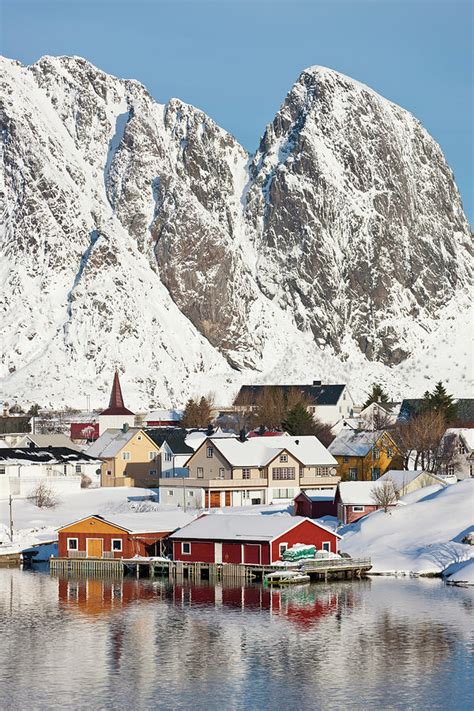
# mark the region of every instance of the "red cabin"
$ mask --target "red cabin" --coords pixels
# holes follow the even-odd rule
[[[298,543],[313,545],[319,550],[337,552],[338,541],[341,537],[331,530],[308,518],[273,515],[249,515],[205,514],[170,536],[173,546],[173,557],[174,561],[215,563],[254,564],[268,565],[280,559],[283,551]]]
[[[337,516],[337,509],[335,501],[335,488],[325,490],[309,490],[303,491],[295,497],[294,501],[295,511],[295,515],[311,518],[320,518],[324,516]]]

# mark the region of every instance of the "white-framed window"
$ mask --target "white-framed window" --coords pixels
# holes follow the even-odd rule
[[[203,478],[204,474],[204,472],[203,467],[197,467],[197,478]]]
[[[207,458],[212,458],[213,456],[213,448],[212,446],[208,446],[206,450],[206,454]]]
[[[330,552],[331,550],[331,543],[329,542],[323,542],[322,545],[322,550]]]
[[[219,468],[219,474],[218,478],[220,479],[224,479],[225,477],[225,469],[223,468]]]
[[[149,454],[149,461],[151,461],[155,459],[157,454],[158,453],[154,451],[150,451]]]
[[[123,548],[122,543],[122,539],[112,539],[111,542],[111,547],[112,551],[117,552],[122,552]]]
[[[273,489],[273,498],[276,499],[290,499],[294,498],[294,489]]]
[[[182,542],[181,545],[181,551],[182,555],[190,555],[191,553],[191,543],[187,542]]]
[[[283,542],[279,544],[279,556],[281,557],[286,550],[288,549],[288,544],[285,542]]]
[[[364,512],[365,510],[365,506],[357,505],[353,506],[352,507],[352,511],[355,512]]]
[[[166,452],[165,455],[165,461],[172,461],[172,457],[173,457],[172,453],[168,452]]]
[[[5,475],[6,471],[6,468],[4,467],[0,467],[0,475]]]
[[[242,471],[242,478],[247,480],[250,479],[250,468],[243,468]]]
[[[373,451],[374,457],[374,459],[379,459],[380,457],[380,449],[377,447],[375,447]]]
[[[447,475],[452,476],[455,474],[455,469],[454,465],[448,465],[447,468]]]
[[[357,468],[350,468],[349,471],[349,479],[352,481],[356,481],[357,479]]]
[[[316,467],[315,470],[315,474],[318,476],[327,476],[328,474],[328,467]]]
[[[77,473],[81,473],[82,471],[82,465],[80,464],[76,464],[75,467],[75,472]]]
[[[288,480],[295,479],[295,467],[278,467],[273,469],[272,476],[274,480]]]
[[[194,496],[194,492],[192,491],[187,490],[189,491],[187,492],[189,497],[193,497]]]
[[[125,461],[129,461],[131,456],[130,453],[131,452],[123,452],[122,455],[122,459]]]
[[[157,470],[155,469],[153,469],[149,471],[150,476],[156,476],[157,472]]]
[[[463,443],[463,442],[460,441],[458,444],[458,453],[460,454],[464,454],[466,453],[466,449]]]
[[[70,551],[70,550],[74,551],[78,550],[78,538],[67,538],[67,550]]]
[[[168,491],[168,495],[171,496],[175,495],[174,494],[174,491],[170,489]]]
[[[284,453],[280,455],[279,460],[281,462],[288,462],[288,455]]]

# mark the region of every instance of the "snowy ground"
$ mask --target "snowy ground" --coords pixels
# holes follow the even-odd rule
[[[388,512],[378,511],[355,523],[338,530],[344,536],[340,548],[354,557],[371,556],[374,573],[401,574],[438,574],[451,571],[461,579],[474,575],[474,565],[447,568],[474,558],[474,547],[461,542],[467,533],[474,530],[474,480],[468,480],[444,488],[430,487],[407,497],[396,507]]]
[[[120,522],[128,528],[132,526],[138,530],[158,530],[161,524],[164,530],[170,525],[172,530],[182,526],[191,521],[199,513],[194,510],[184,513],[182,509],[163,506],[153,501],[154,492],[150,489],[132,488],[101,488],[95,489],[83,490],[62,500],[58,506],[53,509],[40,509],[27,499],[13,501],[13,515],[14,535],[12,544],[9,535],[9,518],[8,503],[0,500],[0,555],[23,550],[35,544],[57,540],[57,528],[91,514],[98,514],[111,519],[120,518]],[[54,548],[50,548],[50,553],[54,553]]]

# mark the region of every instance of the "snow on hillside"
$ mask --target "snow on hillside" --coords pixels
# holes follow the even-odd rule
[[[467,480],[438,490],[431,486],[429,492],[423,497],[411,503],[399,505],[386,513],[380,510],[338,531],[344,536],[339,548],[354,557],[369,556],[373,563],[372,573],[411,574],[440,574],[452,564],[474,558],[474,546],[462,544],[462,540],[467,533],[474,530],[474,480]]]
[[[0,187],[7,206],[0,216],[0,313],[2,328],[0,371],[3,397],[48,405],[84,405],[88,394],[93,408],[105,405],[112,367],[120,366],[130,408],[182,406],[188,396],[213,391],[221,404],[229,403],[241,382],[293,382],[321,378],[327,382],[348,382],[356,399],[362,398],[369,382],[379,380],[395,398],[422,395],[437,370],[456,397],[467,394],[472,348],[469,339],[470,233],[453,177],[439,147],[413,116],[354,80],[322,67],[309,67],[294,83],[253,157],[201,110],[173,98],[165,106],[156,102],[139,82],[114,78],[79,57],[44,57],[30,67],[2,58],[0,139],[2,148]]]
[[[162,506],[152,500],[153,492],[148,489],[123,487],[117,488],[86,489],[62,499],[57,507],[50,509],[38,509],[29,499],[15,500],[13,504],[14,539],[10,543],[9,532],[9,514],[7,501],[0,501],[0,555],[21,550],[37,543],[57,540],[57,528],[92,514],[98,514],[133,530],[173,530],[187,524],[197,515],[196,511],[183,512],[179,507],[175,509],[168,506]]]

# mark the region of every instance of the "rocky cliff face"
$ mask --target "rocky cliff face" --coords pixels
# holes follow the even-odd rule
[[[76,402],[85,393],[100,401],[115,364],[125,369],[137,401],[179,404],[186,395],[212,386],[223,400],[242,379],[349,378],[354,366],[398,389],[411,371],[414,388],[423,376],[414,360],[422,342],[447,354],[451,332],[465,315],[464,305],[471,278],[470,235],[453,178],[438,146],[411,115],[353,80],[319,66],[304,71],[266,132],[255,155],[250,157],[234,139],[200,111],[175,99],[164,106],[156,103],[141,84],[108,76],[80,57],[44,58],[29,68],[3,59],[0,112],[3,166],[0,185],[4,204],[0,250],[2,341],[0,368],[5,393],[43,402]],[[451,369],[453,383],[460,383],[468,365],[467,351]]]

